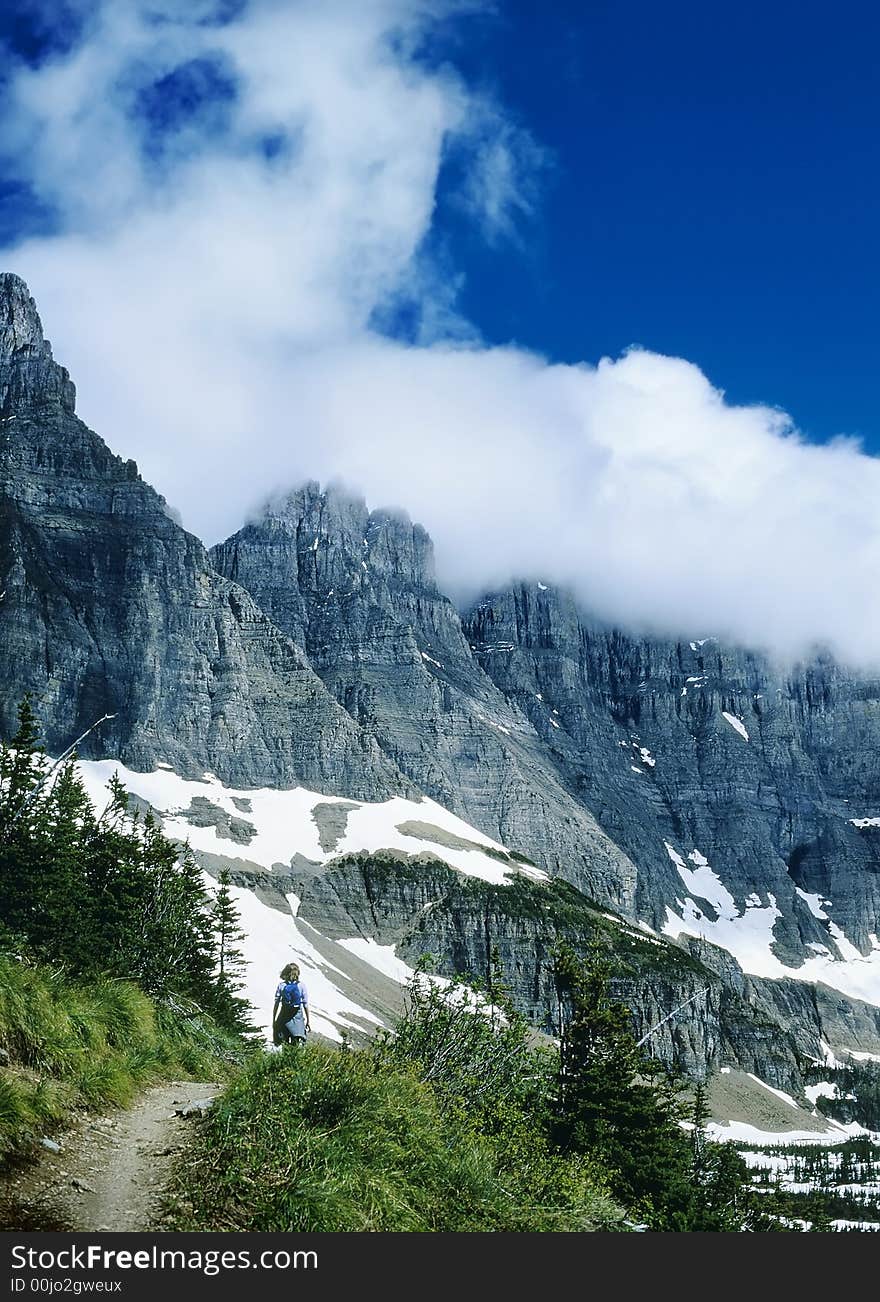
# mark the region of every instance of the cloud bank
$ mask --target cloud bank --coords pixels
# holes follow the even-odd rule
[[[27,278],[58,356],[77,381],[80,413],[122,456],[132,456],[192,529],[210,544],[237,529],[263,497],[308,478],[341,479],[376,505],[403,505],[436,538],[439,579],[463,601],[514,576],[569,585],[599,616],[690,636],[720,635],[794,656],[818,641],[854,663],[880,665],[880,463],[843,438],[821,447],[803,441],[785,414],[769,407],[735,407],[689,362],[636,349],[594,365],[563,366],[513,347],[487,347],[457,311],[454,251],[434,256],[440,181],[454,166],[454,202],[491,241],[510,237],[533,204],[542,151],[521,127],[438,56],[445,31],[466,25],[479,5],[439,0],[227,0],[67,0],[64,49],[14,68],[5,88],[6,163],[52,216],[52,230],[5,250],[4,265]],[[377,328],[404,310],[412,325],[407,342]]]

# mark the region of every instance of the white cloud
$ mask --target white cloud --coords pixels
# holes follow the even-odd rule
[[[528,172],[542,157],[526,135],[449,67],[423,57],[436,25],[476,6],[413,0],[255,0],[226,26],[201,22],[213,5],[104,0],[73,53],[12,78],[5,141],[41,197],[58,206],[61,230],[8,251],[5,263],[29,280],[57,354],[77,380],[82,415],[181,510],[186,525],[210,543],[236,529],[260,497],[307,477],[342,478],[376,505],[401,503],[435,535],[440,577],[461,596],[518,574],[569,583],[601,614],[695,635],[734,636],[790,653],[819,638],[852,660],[880,662],[880,609],[874,599],[880,565],[880,463],[846,440],[821,447],[805,444],[779,410],[731,407],[693,364],[638,350],[596,365],[560,366],[514,348],[485,348],[455,313],[455,270],[429,256],[439,173],[451,151],[468,153],[459,200],[492,237],[509,232],[534,200]],[[236,96],[211,115],[192,114],[145,153],[144,128],[131,111],[149,87],[195,60],[207,61],[236,82]],[[419,347],[387,340],[370,327],[389,301],[416,304]]]

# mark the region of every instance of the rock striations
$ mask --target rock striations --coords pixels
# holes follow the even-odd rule
[[[634,636],[595,625],[578,613],[569,597],[548,585],[523,585],[483,599],[464,622],[477,659],[510,702],[520,707],[555,752],[571,783],[605,830],[639,867],[636,913],[659,927],[687,896],[698,898],[705,935],[744,933],[747,911],[778,912],[773,928],[774,952],[786,963],[797,965],[813,945],[845,958],[848,940],[864,956],[876,953],[880,899],[880,828],[860,818],[880,808],[880,678],[851,674],[826,659],[795,669],[780,669],[761,655],[719,645],[714,639],[667,641]],[[727,900],[710,874],[721,880]],[[698,896],[701,885],[713,895]]]
[[[426,533],[400,513],[369,512],[361,500],[311,484],[289,496],[211,553],[218,571],[244,586],[281,628],[300,643],[328,689],[420,790],[494,837],[626,912],[633,909],[636,874],[634,864],[603,832],[518,704],[506,698],[474,657],[455,607],[438,589],[434,578],[432,545]]]
[[[163,761],[192,776],[211,769],[240,784],[303,784],[318,790],[344,790],[372,798],[400,790],[407,781],[326,690],[300,648],[265,615],[246,591],[213,570],[204,546],[175,522],[163,498],[142,480],[133,461],[122,461],[74,414],[74,391],[65,371],[53,361],[27,288],[16,276],[0,278],[0,394],[3,400],[0,445],[0,652],[3,688],[0,719],[4,736],[13,731],[17,702],[29,691],[44,722],[49,749],[62,748],[104,714],[115,715],[86,742],[86,753],[112,754],[141,769]]]

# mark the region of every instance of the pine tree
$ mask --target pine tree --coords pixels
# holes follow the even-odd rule
[[[85,927],[93,947],[92,962],[99,968],[117,975],[135,975],[132,933],[144,925],[142,914],[145,902],[140,870],[140,837],[137,815],[130,809],[128,795],[115,773],[109,781],[107,802],[83,848],[87,893],[84,903]]]
[[[32,940],[46,953],[78,964],[88,954],[89,937],[75,923],[74,916],[87,888],[84,869],[83,844],[91,833],[94,823],[94,811],[76,767],[74,754],[58,770],[47,791],[44,787],[35,803],[38,812],[37,827],[43,839],[40,869],[32,872],[34,885],[39,897],[39,910],[31,929]]]
[[[23,832],[27,826],[26,817],[35,795],[45,781],[49,767],[49,762],[39,746],[39,731],[36,718],[30,703],[30,698],[26,696],[18,708],[18,730],[11,741],[0,746],[0,837],[5,841]]]
[[[216,966],[214,1010],[218,1020],[234,1029],[251,1030],[247,1001],[240,996],[246,964],[243,951],[240,947],[245,938],[240,922],[240,915],[230,892],[231,880],[229,872],[225,869],[220,872],[217,890],[212,907],[212,917],[216,948]]]
[[[20,706],[18,731],[10,743],[0,743],[0,942],[61,963],[77,975],[125,977],[161,999],[184,995],[215,1015],[232,1029],[246,1030],[245,1001],[238,997],[243,959],[239,946],[243,937],[226,875],[217,900],[213,900],[191,848],[168,840],[153,814],[139,815],[117,775],[110,778],[107,802],[99,816],[93,808],[79,773],[74,751],[52,764],[40,747],[37,720],[27,698]]]
[[[697,1086],[689,1134],[681,1127],[687,1116],[680,1080],[637,1045],[628,1010],[611,994],[612,969],[602,950],[594,945],[582,961],[565,945],[557,950],[554,967],[558,1001],[562,1014],[559,1075],[555,1111],[554,1139],[562,1151],[586,1153],[599,1158],[609,1171],[613,1193],[655,1230],[707,1231],[769,1228],[757,1213],[744,1161],[730,1145],[713,1144],[706,1139],[707,1102],[704,1086]]]
[[[8,932],[26,938],[36,948],[44,953],[51,933],[57,930],[58,871],[55,838],[64,846],[66,829],[63,810],[58,809],[57,795],[49,781],[50,763],[40,747],[37,722],[27,696],[19,706],[19,727],[11,743],[0,746],[0,915]]]
[[[695,1185],[702,1185],[705,1178],[708,1162],[706,1127],[709,1115],[706,1087],[702,1080],[696,1084],[690,1120],[691,1125],[692,1175]]]
[[[709,1114],[706,1086],[701,1080],[695,1088],[690,1120],[692,1128],[690,1134],[692,1156],[691,1177],[696,1196],[689,1229],[711,1231],[731,1231],[765,1229],[771,1228],[759,1207],[752,1189],[748,1167],[741,1156],[732,1145],[712,1142],[707,1138],[706,1130]]]
[[[694,1211],[690,1145],[680,1123],[683,1113],[675,1080],[636,1046],[629,1011],[610,994],[611,967],[601,950],[594,945],[583,962],[566,946],[558,949],[553,967],[559,1004],[563,1012],[555,1134],[556,1143],[565,1151],[587,1153],[600,1158],[610,1171],[612,1192],[655,1229],[686,1229]]]

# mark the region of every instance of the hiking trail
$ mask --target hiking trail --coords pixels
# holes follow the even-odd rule
[[[71,1129],[54,1137],[60,1151],[41,1150],[37,1162],[12,1170],[0,1180],[0,1229],[139,1232],[162,1228],[154,1223],[175,1163],[188,1144],[200,1114],[221,1091],[220,1084],[179,1081],[149,1087],[130,1107],[83,1119]]]

